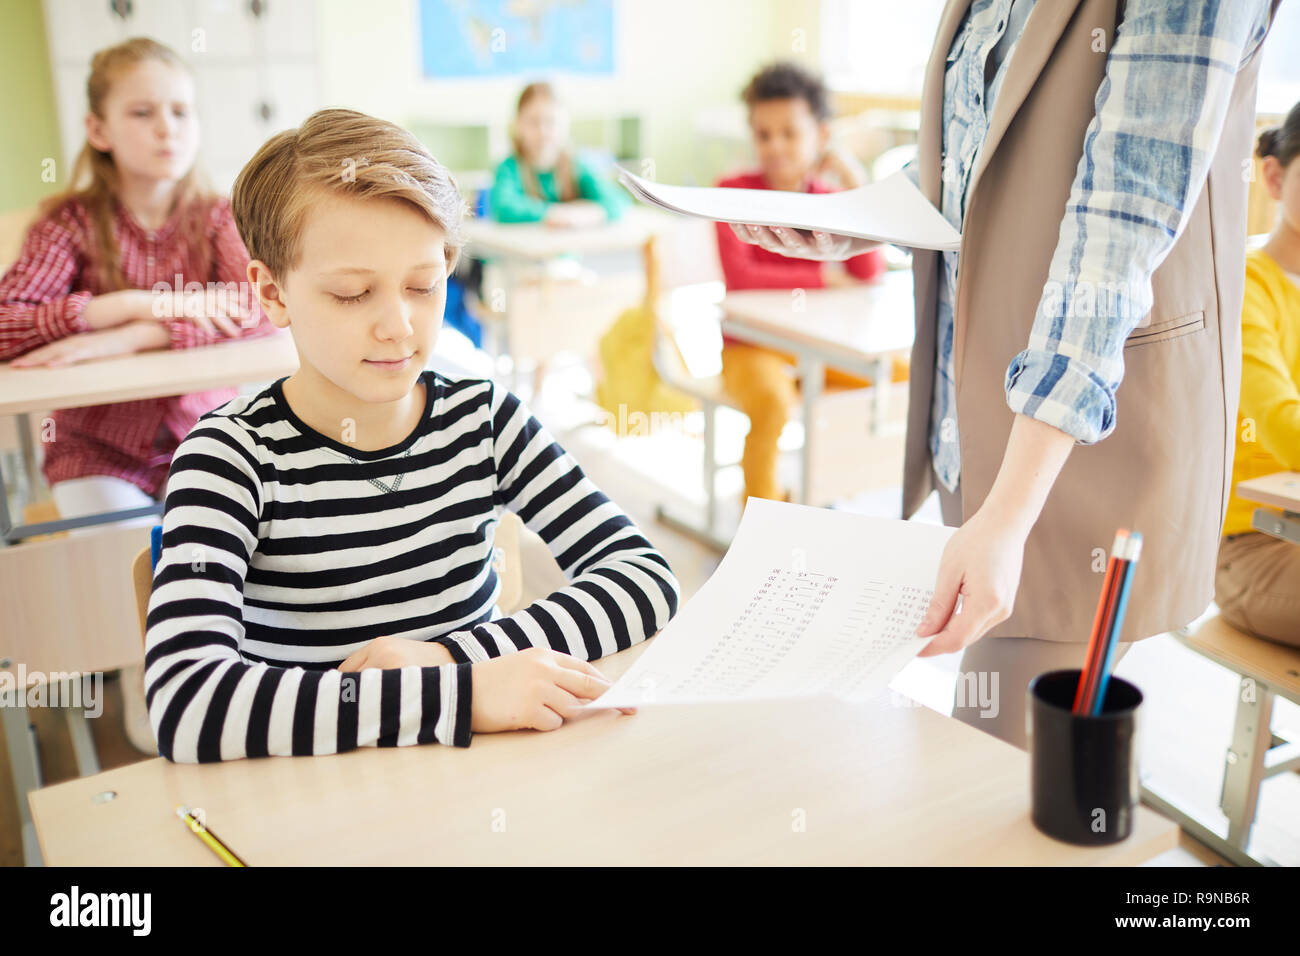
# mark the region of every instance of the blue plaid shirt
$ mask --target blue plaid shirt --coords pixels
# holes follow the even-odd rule
[[[1262,40],[1268,25],[1269,0],[1205,0],[1196,3],[1161,0],[1128,0],[1114,39],[1059,234],[1026,349],[1014,356],[1006,372],[1006,396],[1010,409],[1057,427],[1085,445],[1106,437],[1115,428],[1115,394],[1123,375],[1123,341],[1152,307],[1151,275],[1172,247],[1184,223],[1184,212],[1201,190],[1218,143],[1236,73]],[[988,119],[1013,51],[1036,0],[973,0],[947,55],[944,81],[940,211],[961,230],[969,181],[988,129]],[[949,490],[956,490],[960,469],[953,354],[954,335],[953,296],[959,264],[958,252],[946,252],[939,280],[935,376],[929,436],[935,471]],[[915,161],[905,169],[916,182]]]

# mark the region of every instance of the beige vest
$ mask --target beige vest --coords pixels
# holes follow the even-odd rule
[[[1229,493],[1240,373],[1240,331],[1249,158],[1253,147],[1258,51],[1237,75],[1225,127],[1204,188],[1193,200],[1185,230],[1153,277],[1154,306],[1126,342],[1115,429],[1107,439],[1073,449],[1029,538],[1013,615],[988,634],[1082,643],[1088,639],[1103,580],[1104,559],[1120,526],[1139,531],[1145,536],[1121,640],[1137,640],[1176,628],[1200,616],[1211,601],[1218,543]],[[1039,0],[1012,55],[969,186],[955,298],[955,366],[963,521],[982,504],[999,469],[1014,417],[1005,400],[1004,376],[1011,359],[1026,346],[1107,60],[1094,51],[1093,30],[1104,28],[1109,51],[1121,0]],[[916,250],[913,261],[916,313],[903,495],[903,516],[915,514],[934,486],[928,439],[935,357],[936,300],[941,254]],[[936,205],[939,201],[943,75],[947,50],[971,0],[951,0],[943,13],[924,82],[918,164],[921,190]]]

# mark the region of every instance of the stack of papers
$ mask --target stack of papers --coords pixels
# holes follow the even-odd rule
[[[942,552],[954,528],[750,498],[733,542],[714,574],[623,675],[604,694],[586,706],[597,708],[665,703],[792,698],[827,695],[857,702],[881,692],[932,638],[917,638],[914,633],[931,599]]]
[[[695,187],[658,184],[621,169],[619,179],[642,203],[674,213],[723,222],[744,223],[821,231],[921,249],[954,251],[960,248],[961,235],[901,171],[879,182],[837,193],[813,194],[781,190]]]

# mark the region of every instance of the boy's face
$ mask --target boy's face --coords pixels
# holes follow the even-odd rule
[[[149,59],[121,71],[113,77],[102,107],[103,119],[90,112],[86,119],[87,139],[95,148],[112,154],[116,166],[123,175],[154,181],[173,181],[182,178],[195,163],[199,144],[199,126],[194,104],[194,84],[187,72],[160,61]]]
[[[749,111],[749,121],[759,163],[765,178],[775,188],[798,189],[815,166],[829,136],[827,124],[818,121],[802,97],[761,101],[754,104]]]
[[[392,199],[360,199],[323,193],[311,202],[302,231],[299,260],[278,283],[258,261],[250,265],[250,279],[256,284],[267,315],[276,327],[290,327],[302,363],[343,391],[366,403],[396,402],[411,392],[430,356],[443,320],[448,272],[444,232],[408,203]]]

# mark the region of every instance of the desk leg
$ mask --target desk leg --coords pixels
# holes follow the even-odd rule
[[[705,529],[707,535],[717,538],[717,494],[716,483],[718,468],[716,458],[716,422],[717,406],[712,403],[706,403],[703,445],[702,477],[706,494]]]
[[[37,491],[41,483],[41,478],[32,439],[30,416],[26,413],[22,413],[15,416],[22,456],[24,465],[26,485],[25,490],[25,503],[30,503],[36,499]]]
[[[873,361],[871,375],[874,391],[872,398],[872,415],[868,431],[871,436],[877,436],[883,433],[887,415],[889,394],[892,384],[892,359],[888,357],[880,357]]]
[[[30,417],[26,412],[14,416],[21,451],[22,469],[14,474],[14,501],[21,519],[23,506],[36,500],[42,480],[32,439]],[[22,539],[21,535],[15,538],[10,532],[17,526],[9,509],[9,500],[2,467],[0,467],[0,548]]]
[[[816,419],[815,408],[823,390],[825,374],[825,363],[819,359],[803,356],[798,363],[804,431],[803,445],[801,451],[801,468],[799,498],[799,503],[812,504],[811,500],[814,434]]]
[[[518,373],[517,364],[511,352],[511,328],[514,296],[518,287],[517,265],[512,257],[505,257],[500,273],[503,277],[504,283],[503,293],[504,307],[499,316],[496,343],[496,359],[498,366],[503,356],[509,363],[509,371],[506,378],[507,387],[512,393],[518,389]]]
[[[88,720],[83,710],[69,706],[63,708],[65,720],[73,747],[79,776],[89,776],[100,772],[100,763]]]
[[[9,509],[9,499],[8,488],[3,475],[3,461],[0,457],[0,547],[4,547],[10,544],[10,532],[14,526]],[[17,492],[17,481],[15,481],[15,492]]]
[[[27,795],[41,786],[42,780],[34,728],[30,726],[26,708],[17,706],[0,706],[0,719],[2,723],[14,785],[21,835],[24,861],[26,865],[42,865],[42,860]]]
[[[1223,837],[1222,824],[1208,818],[1201,818],[1193,812],[1183,809],[1178,798],[1148,778],[1143,780],[1141,787],[1141,802],[1177,823],[1184,832],[1236,866],[1274,866],[1275,862],[1263,856],[1253,857]]]
[[[1272,690],[1255,681],[1252,695],[1246,695],[1244,679],[1239,690],[1232,742],[1225,758],[1225,767],[1220,804],[1228,820],[1228,842],[1244,851],[1248,848],[1262,780],[1265,775],[1265,757],[1272,743],[1271,722],[1274,695]]]
[[[676,531],[686,535],[719,553],[725,553],[729,546],[729,540],[723,540],[718,530],[718,500],[716,482],[719,469],[716,457],[716,418],[718,406],[706,399],[702,401],[704,418],[702,476],[706,498],[705,505],[705,522],[703,528],[693,522],[670,514],[662,504],[656,507],[656,519]]]

